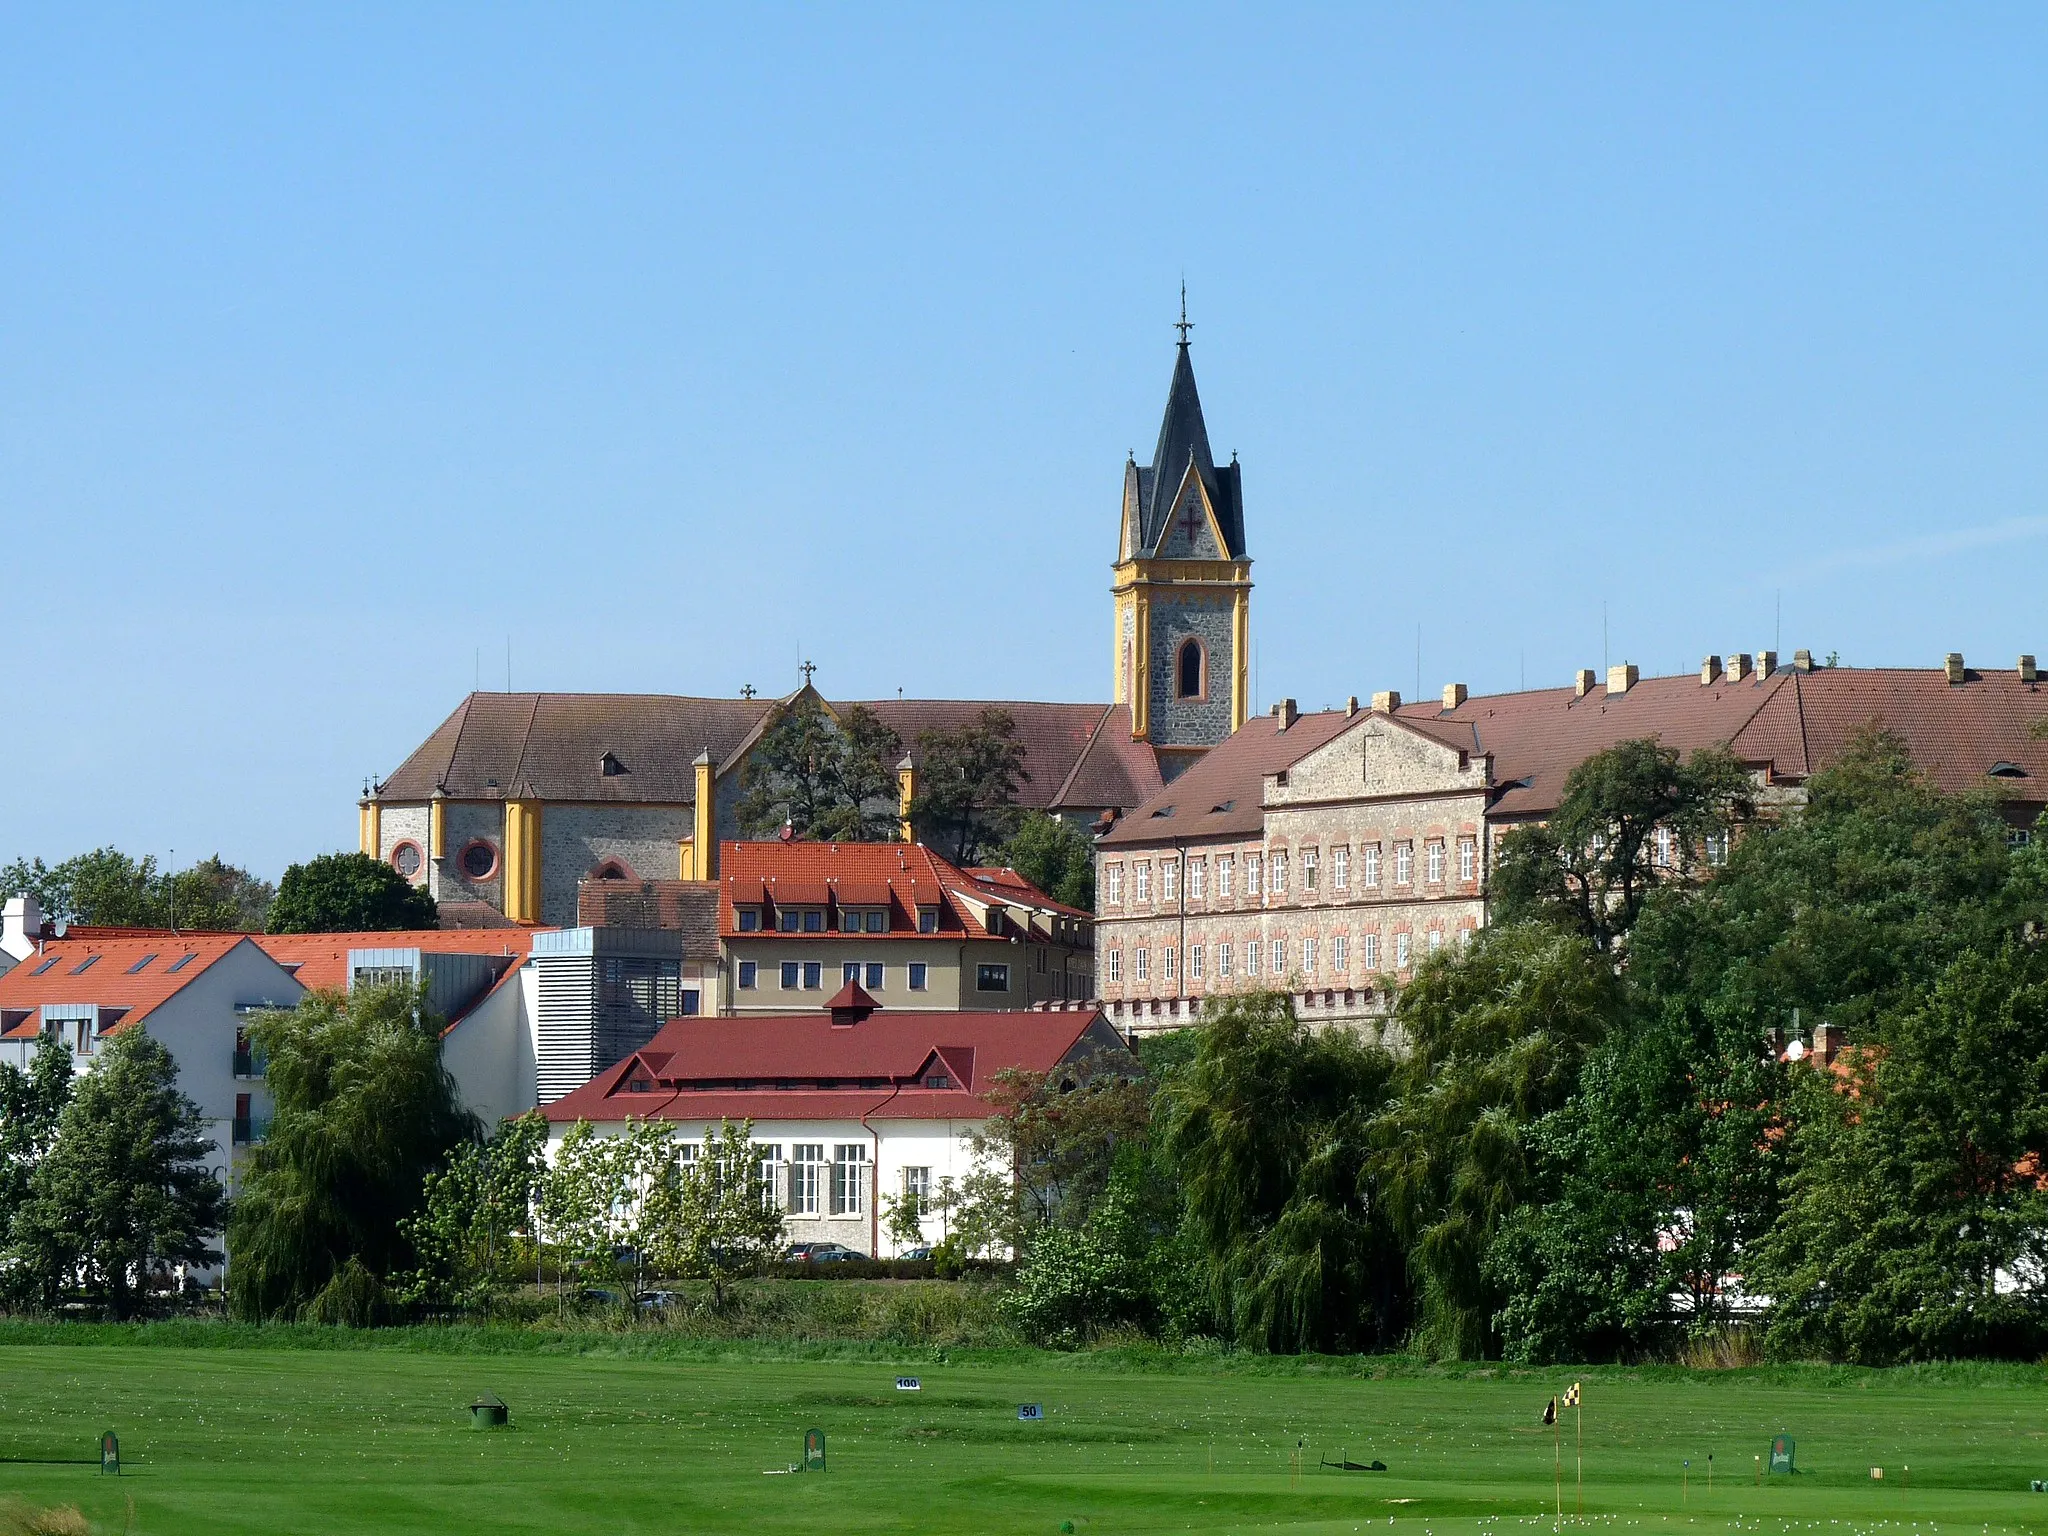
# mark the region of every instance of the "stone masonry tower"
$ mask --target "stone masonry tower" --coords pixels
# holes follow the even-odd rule
[[[1173,376],[1152,464],[1126,462],[1119,548],[1114,570],[1115,662],[1113,702],[1129,706],[1132,736],[1153,744],[1168,779],[1243,724],[1249,711],[1248,626],[1251,563],[1245,552],[1239,464],[1214,465],[1192,368],[1184,311]]]

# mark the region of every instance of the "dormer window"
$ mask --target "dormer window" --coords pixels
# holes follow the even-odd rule
[[[803,931],[807,933],[820,933],[824,931],[824,911],[816,909],[807,910],[802,914],[803,922]]]
[[[939,1090],[950,1090],[954,1085],[953,1081],[949,1074],[943,1071],[936,1070],[927,1074],[923,1080],[923,1085],[926,1089]]]
[[[936,934],[939,928],[939,914],[936,907],[920,907],[918,914],[918,931],[922,934]]]
[[[628,771],[622,761],[613,752],[605,751],[600,760],[600,771],[602,776],[607,778],[625,775]]]
[[[885,933],[888,929],[888,915],[886,911],[880,910],[871,910],[864,915],[864,923],[865,931],[871,933]]]
[[[761,910],[753,907],[737,908],[737,927],[740,932],[755,932],[761,930]]]

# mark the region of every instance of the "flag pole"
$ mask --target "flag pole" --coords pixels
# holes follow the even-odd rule
[[[1576,1383],[1574,1389],[1575,1423],[1577,1435],[1577,1516],[1583,1519],[1583,1406]]]
[[[1560,1524],[1562,1519],[1561,1502],[1561,1414],[1553,1414],[1554,1444],[1554,1487],[1557,1517]]]

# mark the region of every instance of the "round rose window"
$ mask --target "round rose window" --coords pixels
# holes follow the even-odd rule
[[[404,877],[410,879],[417,875],[421,867],[422,859],[421,851],[416,843],[407,841],[397,844],[391,855],[391,863],[394,869]]]
[[[467,845],[462,852],[460,862],[463,873],[471,880],[484,880],[493,875],[496,869],[497,857],[495,849],[487,842],[479,840]]]

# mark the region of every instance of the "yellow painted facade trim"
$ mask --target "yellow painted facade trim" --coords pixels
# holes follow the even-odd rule
[[[899,796],[899,828],[902,841],[909,844],[915,840],[911,817],[911,810],[918,791],[916,770],[907,757],[898,766]]]
[[[366,799],[359,803],[359,850],[372,858],[381,858],[381,839],[380,808],[375,801]]]
[[[445,857],[446,799],[444,795],[437,794],[430,800],[430,816],[429,859],[439,860]]]
[[[504,916],[519,922],[539,921],[541,881],[540,835],[542,809],[539,801],[509,800],[505,802],[503,842],[504,871],[503,880]]]
[[[714,767],[708,752],[703,752],[694,762],[694,778],[695,798],[693,806],[690,872],[684,877],[699,880],[718,879],[718,853],[715,821],[716,809],[716,793]]]
[[[1244,725],[1249,715],[1249,590],[1240,590],[1235,595],[1233,607],[1233,652],[1231,721],[1233,733]]]

